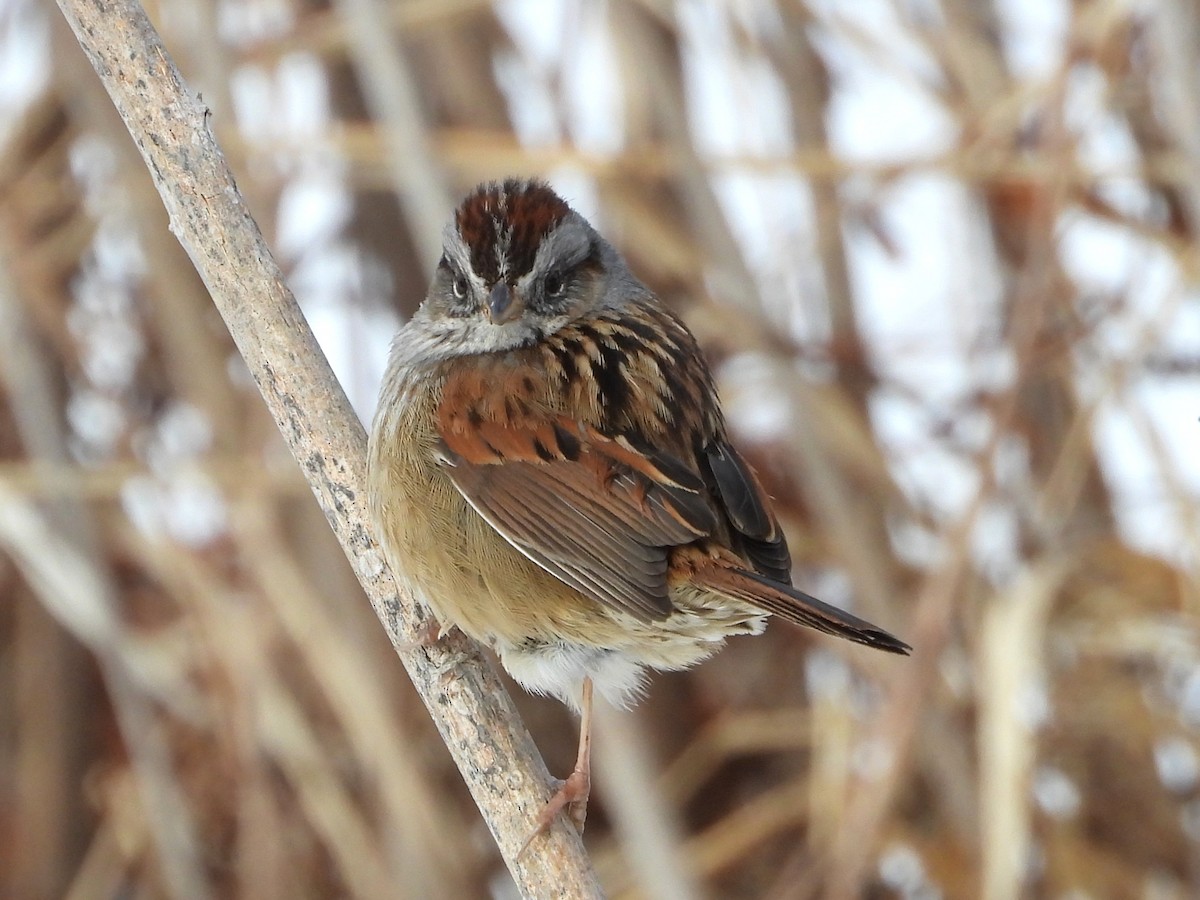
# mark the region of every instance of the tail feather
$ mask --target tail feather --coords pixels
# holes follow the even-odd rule
[[[866,621],[808,595],[792,587],[754,573],[732,568],[711,567],[697,579],[720,594],[741,600],[790,622],[891,653],[908,655],[912,648],[889,633]]]

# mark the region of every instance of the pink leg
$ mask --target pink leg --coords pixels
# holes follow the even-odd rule
[[[585,678],[582,687],[580,737],[576,764],[574,770],[548,802],[539,815],[537,827],[527,840],[518,853],[518,859],[522,856],[536,837],[548,829],[565,808],[578,829],[582,834],[586,818],[587,805],[590,792],[590,759],[593,686],[591,678]]]

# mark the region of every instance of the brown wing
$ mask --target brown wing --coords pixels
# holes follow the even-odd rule
[[[669,549],[711,534],[717,525],[703,480],[676,461],[636,450],[623,438],[613,438],[563,417],[542,421],[526,417],[472,422],[469,428],[443,428],[441,449],[453,483],[480,515],[526,556],[583,594],[648,621],[666,618],[672,610],[667,579]]]
[[[742,458],[726,443],[711,377],[690,333],[670,312],[653,305],[631,305],[561,329],[530,348],[456,368],[447,378],[437,416],[442,454],[455,487],[494,528],[531,560],[589,597],[647,620],[664,619],[672,610],[667,575],[673,548],[699,541],[726,545],[764,577],[790,582],[789,553],[760,484]]]

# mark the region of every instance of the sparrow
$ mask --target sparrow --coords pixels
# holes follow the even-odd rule
[[[729,636],[760,634],[769,615],[888,652],[907,655],[911,648],[885,630],[793,588],[788,546],[763,485],[730,440],[710,370],[688,326],[637,279],[613,246],[546,184],[514,179],[479,186],[461,202],[443,233],[443,252],[424,302],[392,343],[368,447],[369,509],[388,564],[410,578],[442,627],[454,626],[492,649],[511,676],[528,691],[555,696],[581,715],[576,767],[542,811],[531,841],[566,808],[582,829],[589,789],[592,691],[623,708],[638,698],[646,670],[682,670],[710,656]]]

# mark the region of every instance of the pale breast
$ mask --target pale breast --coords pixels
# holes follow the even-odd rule
[[[412,578],[441,622],[455,624],[473,638],[491,644],[577,639],[602,642],[616,638],[620,631],[598,605],[538,567],[498,534],[462,497],[438,462],[438,436],[434,428],[435,412],[441,396],[441,379],[416,379],[388,405],[390,413],[373,427],[369,449],[369,506],[390,566]]]

